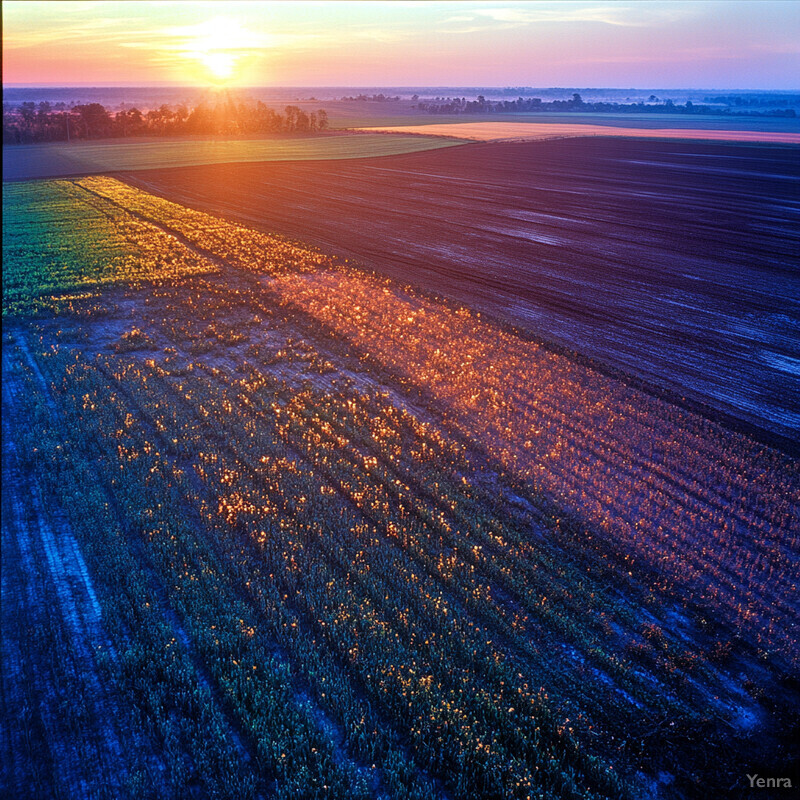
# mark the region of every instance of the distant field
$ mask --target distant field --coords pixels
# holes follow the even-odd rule
[[[666,113],[556,113],[548,112],[509,114],[432,114],[413,108],[411,102],[351,102],[337,101],[322,103],[328,112],[331,128],[347,128],[402,125],[434,125],[447,123],[500,122],[510,122],[536,125],[545,124],[590,124],[615,127],[678,129],[689,128],[701,130],[740,130],[786,132],[800,132],[800,119],[773,117]],[[307,110],[316,110],[310,106]]]
[[[319,160],[381,156],[454,146],[460,143],[433,137],[429,138],[379,134],[332,134],[323,136],[258,138],[227,140],[194,139],[116,140],[13,146],[3,147],[3,180],[17,180],[90,174],[121,170],[153,169],[161,167],[256,161]]]
[[[407,133],[461,138],[474,141],[531,140],[588,136],[606,136],[669,139],[681,139],[800,144],[800,132],[785,132],[724,129],[697,129],[678,127],[653,128],[649,127],[624,127],[624,118],[620,118],[618,125],[576,124],[537,122],[517,122],[495,121],[467,122],[363,128],[362,130],[389,133]]]

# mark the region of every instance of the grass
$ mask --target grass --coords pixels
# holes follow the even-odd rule
[[[22,180],[51,177],[74,176],[109,172],[236,162],[344,159],[383,156],[451,146],[460,143],[433,137],[429,138],[379,134],[317,136],[286,136],[221,140],[209,139],[107,140],[100,142],[80,142],[3,147],[3,180]]]

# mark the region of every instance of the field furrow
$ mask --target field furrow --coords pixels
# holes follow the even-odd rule
[[[30,186],[7,199],[13,291],[4,297],[4,466],[3,589],[4,701],[25,723],[4,737],[3,768],[17,787],[28,781],[39,794],[74,792],[88,764],[99,764],[97,781],[119,760],[114,796],[132,797],[150,782],[157,796],[262,798],[607,800],[642,797],[666,773],[686,798],[713,779],[730,785],[745,759],[753,771],[786,762],[793,709],[800,706],[791,682],[799,662],[800,474],[794,458],[466,307],[383,278],[312,248],[178,205],[105,176]],[[60,705],[30,706],[84,673],[85,736],[75,759],[49,749],[76,722]],[[37,587],[56,611],[41,639],[28,640],[14,620],[29,603],[43,620]],[[61,207],[83,216],[73,231],[57,228]],[[51,640],[69,655],[35,664]],[[95,240],[107,247],[77,269],[76,245],[92,255]],[[55,283],[47,272],[56,253],[65,268]],[[38,767],[11,762],[21,747]],[[38,204],[36,224],[27,230],[23,216]]]

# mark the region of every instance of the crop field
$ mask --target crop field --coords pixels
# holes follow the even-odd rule
[[[106,283],[122,281],[150,280],[208,270],[209,263],[178,243],[173,236],[154,226],[146,223],[127,210],[104,200],[86,187],[69,181],[55,181],[44,184],[8,184],[3,189],[3,316],[58,304],[66,304]]]
[[[475,121],[471,122],[453,122],[438,124],[402,125],[361,128],[366,132],[401,133],[451,137],[477,141],[518,141],[591,136],[720,141],[800,144],[800,131],[781,132],[721,129],[703,129],[668,127],[661,128],[616,126],[590,124],[510,122],[502,121]]]
[[[124,141],[80,142],[10,146],[3,148],[3,180],[24,180],[40,178],[84,175],[115,170],[155,169],[160,167],[245,162],[316,160],[382,156],[458,145],[459,141],[433,137],[364,133],[333,133],[324,135],[305,136],[299,135],[244,138],[230,140],[204,139],[200,138],[140,141],[132,138]]]
[[[524,336],[478,311],[373,273],[320,250],[166,200],[111,177],[17,184],[5,199],[3,244],[12,268],[3,324],[2,692],[5,718],[1,773],[12,797],[544,799],[745,796],[746,773],[787,774],[798,767],[792,740],[800,713],[800,525],[800,473],[796,459]]]
[[[416,108],[416,104],[402,100],[398,102],[351,101],[325,101],[325,107],[328,112],[331,128],[338,129],[384,126],[438,125],[448,123],[486,123],[488,115],[493,122],[523,123],[531,126],[557,124],[601,125],[610,127],[657,128],[672,130],[685,129],[731,131],[747,131],[800,133],[800,123],[797,118],[724,115],[633,112],[581,112],[573,111],[561,113],[555,111],[491,114],[482,113],[432,114]],[[316,107],[306,103],[308,112]]]
[[[130,173],[124,177],[145,189],[196,208],[310,243],[405,282],[429,289],[499,317],[548,340],[635,376],[682,403],[684,398],[790,446],[800,438],[800,364],[800,205],[797,193],[800,180],[796,147],[704,142],[663,142],[596,137],[545,142],[471,144],[465,147],[374,160],[301,164],[239,165]]]

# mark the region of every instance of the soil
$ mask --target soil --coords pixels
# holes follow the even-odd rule
[[[668,142],[595,137],[541,142],[472,144],[433,152],[332,162],[291,162],[188,167],[121,174],[126,181],[187,205],[310,243],[382,273],[489,312],[533,334],[594,359],[669,394],[670,399],[692,403],[785,445],[800,431],[800,361],[799,200],[800,164],[795,147],[730,143]]]

